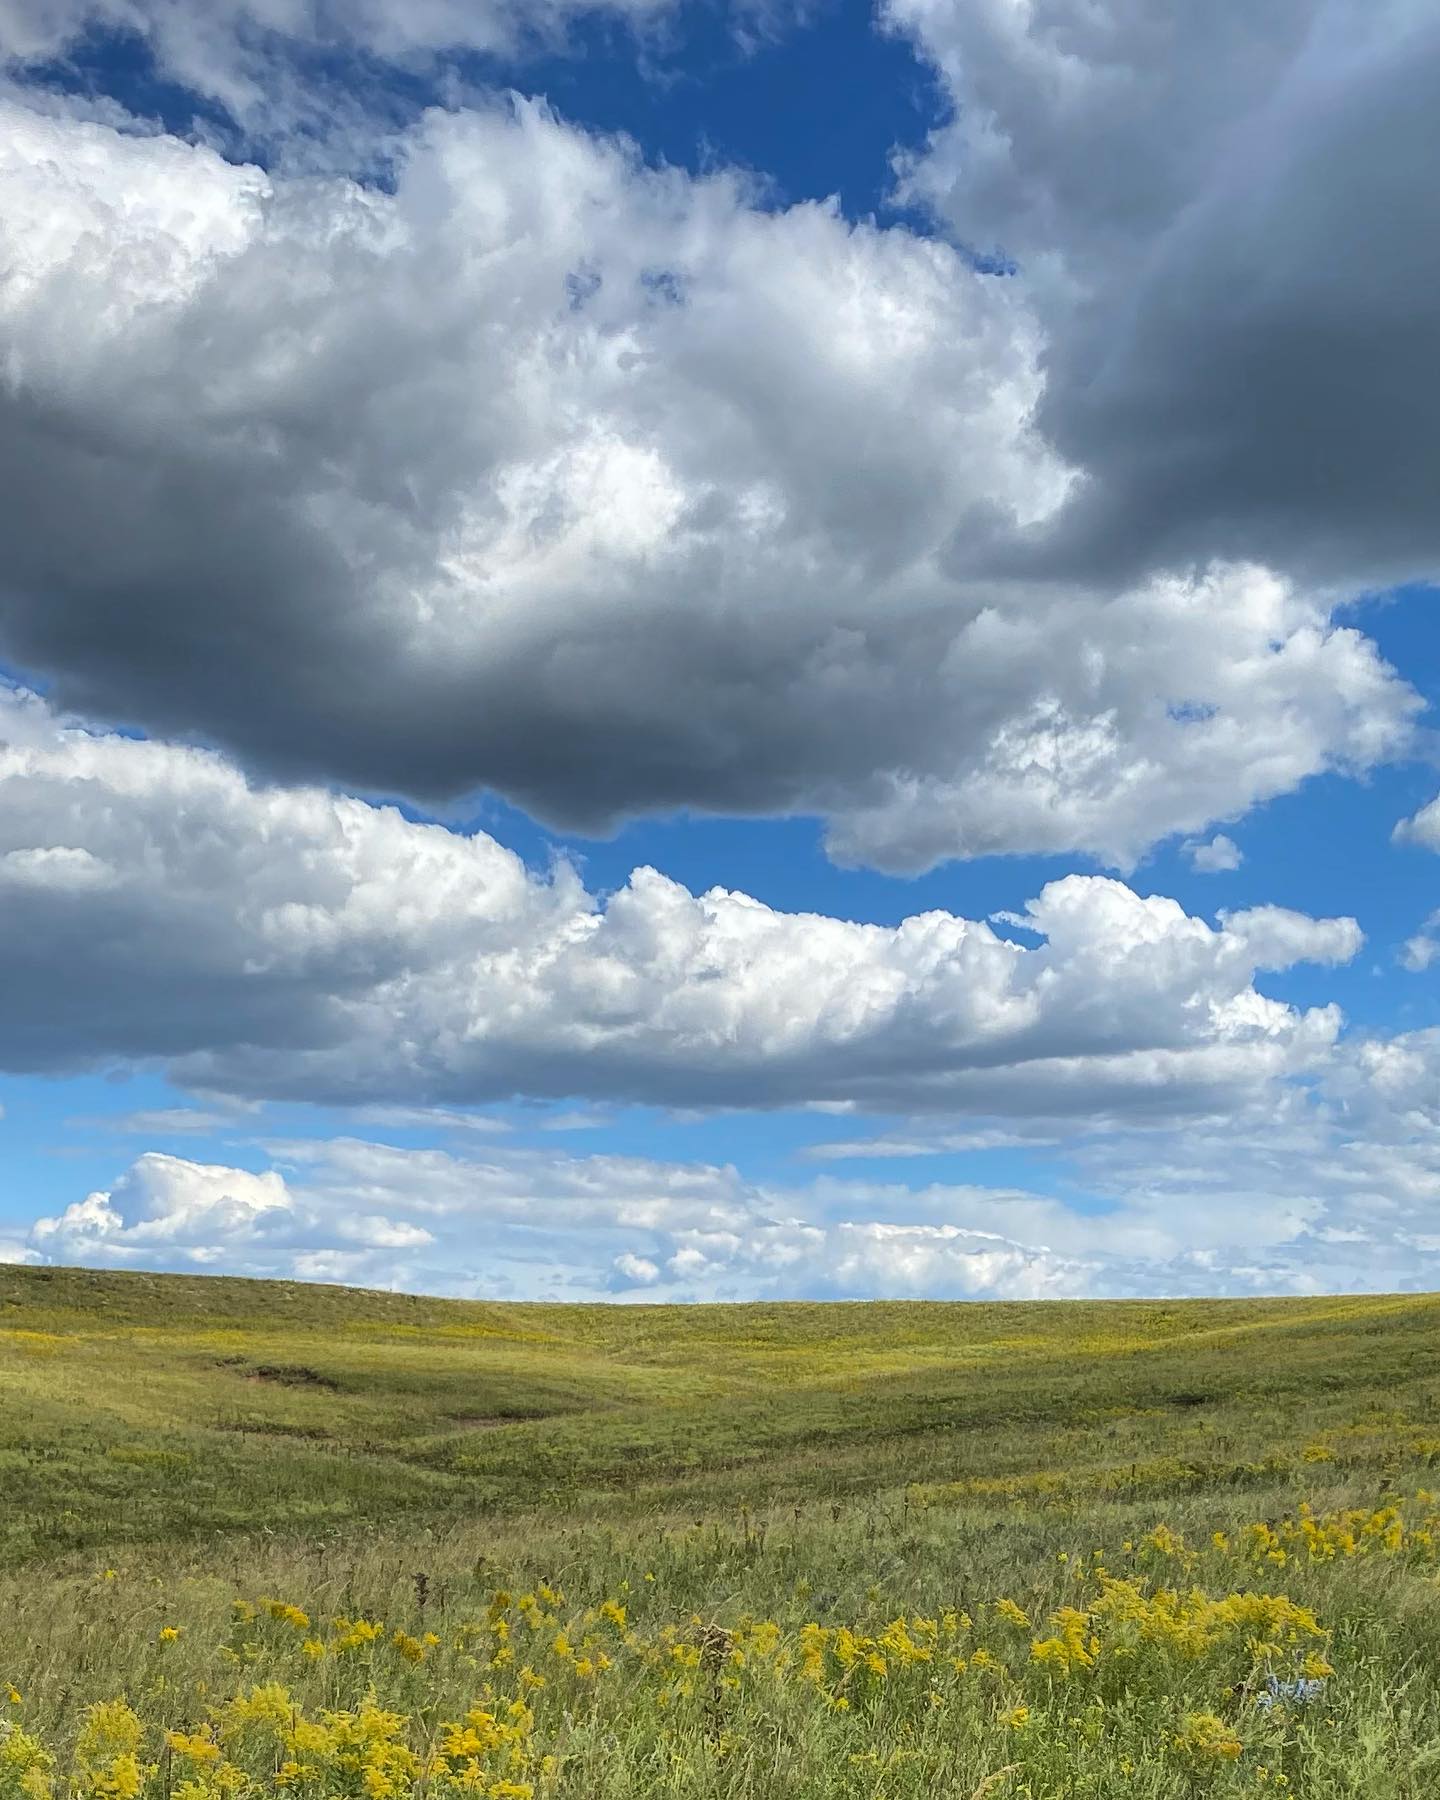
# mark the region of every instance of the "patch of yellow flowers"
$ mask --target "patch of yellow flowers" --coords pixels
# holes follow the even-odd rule
[[[1089,1745],[1102,1740],[1140,1690],[1164,1701],[1145,1728],[1149,1754],[1184,1768],[1254,1764],[1271,1787],[1286,1779],[1257,1760],[1281,1727],[1252,1698],[1271,1668],[1318,1683],[1333,1679],[1328,1632],[1312,1608],[1273,1588],[1282,1567],[1374,1555],[1434,1561],[1437,1521],[1425,1493],[1416,1506],[1296,1513],[1211,1537],[1199,1548],[1165,1525],[1124,1545],[1125,1574],[1111,1574],[1103,1549],[1062,1551],[1033,1593],[847,1622],[737,1617],[724,1624],[693,1613],[666,1616],[663,1589],[647,1571],[639,1605],[628,1583],[596,1604],[573,1607],[557,1585],[494,1592],[486,1603],[404,1627],[351,1611],[325,1617],[288,1599],[236,1600],[224,1640],[207,1645],[201,1625],[162,1627],[153,1653],[165,1677],[147,1689],[147,1723],[122,1698],[89,1707],[64,1757],[26,1726],[20,1693],[0,1686],[0,1800],[533,1800],[560,1785],[576,1743],[647,1713],[662,1742],[705,1741],[716,1758],[746,1743],[746,1718],[786,1719],[860,1737],[837,1746],[850,1762],[890,1731],[900,1754],[934,1728],[992,1731],[1020,1755],[1061,1733]],[[1194,1578],[1201,1563],[1235,1586],[1210,1592]],[[225,1693],[211,1693],[215,1659],[231,1671]],[[200,1658],[208,1680],[187,1684],[178,1672]]]
[[[877,1628],[744,1619],[725,1629],[694,1614],[639,1632],[622,1598],[561,1618],[562,1594],[495,1594],[485,1617],[419,1636],[368,1618],[337,1615],[321,1628],[291,1602],[236,1607],[242,1640],[224,1648],[243,1668],[265,1648],[270,1666],[299,1665],[292,1679],[250,1682],[205,1714],[152,1734],[123,1699],[90,1708],[75,1744],[67,1781],[56,1784],[56,1757],[14,1721],[0,1728],[0,1800],[133,1800],[162,1795],[172,1800],[403,1800],[418,1794],[452,1800],[531,1800],[558,1777],[578,1708],[601,1709],[601,1689],[617,1670],[624,1680],[620,1706],[651,1705],[666,1713],[785,1690],[793,1701],[836,1714],[957,1706],[985,1716],[1006,1733],[1025,1734],[1040,1716],[1024,1685],[1027,1670],[1051,1682],[1087,1676],[1148,1646],[1192,1658],[1240,1644],[1246,1668],[1258,1648],[1325,1636],[1310,1613],[1279,1596],[1244,1593],[1217,1599],[1102,1577],[1087,1605],[1061,1607],[1038,1632],[1020,1603],[1003,1596],[983,1609],[994,1641],[984,1643],[969,1612],[898,1615]],[[475,1676],[474,1701],[459,1718],[434,1722],[423,1683],[429,1663]],[[1170,1746],[1188,1758],[1229,1757],[1239,1740],[1211,1714],[1196,1713]],[[308,1709],[296,1692],[317,1662],[335,1666],[334,1680],[362,1683],[352,1704]],[[535,1708],[562,1690],[542,1732]],[[266,1621],[284,1628],[284,1637],[263,1645]],[[404,1692],[404,1704],[383,1705],[380,1696]]]
[[[1401,1556],[1415,1562],[1434,1563],[1440,1550],[1440,1514],[1428,1509],[1433,1496],[1423,1490],[1420,1499],[1428,1508],[1420,1520],[1407,1521],[1400,1508],[1393,1504],[1374,1509],[1354,1508],[1318,1515],[1305,1503],[1295,1513],[1276,1522],[1258,1522],[1247,1528],[1246,1549],[1252,1558],[1281,1566],[1293,1556],[1310,1561],[1325,1561],[1378,1554]]]

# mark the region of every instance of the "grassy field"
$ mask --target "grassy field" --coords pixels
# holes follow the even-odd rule
[[[0,1800],[400,1796],[929,1796],[1424,1796],[1440,1794],[1440,1480],[1440,1299],[1420,1296],[1247,1302],[627,1308],[480,1305],[290,1284],[5,1268],[0,1286]]]

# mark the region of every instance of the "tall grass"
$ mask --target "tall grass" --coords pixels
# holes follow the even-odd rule
[[[0,1372],[6,1383],[1,1516],[10,1557],[0,1594],[0,1800],[176,1800],[575,1796],[991,1796],[1431,1796],[1440,1792],[1440,1510],[1426,1485],[1440,1448],[1437,1302],[1424,1298],[1167,1306],[599,1309],[482,1307],[256,1284],[0,1272]]]

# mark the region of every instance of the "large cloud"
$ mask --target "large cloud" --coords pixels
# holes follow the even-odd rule
[[[630,813],[674,807],[823,816],[835,855],[901,870],[982,852],[1088,850],[1121,867],[1166,833],[1198,831],[1331,767],[1366,767],[1402,746],[1416,700],[1358,633],[1333,626],[1326,603],[1247,561],[1130,573],[1116,584],[960,575],[1058,515],[1074,473],[1033,428],[1046,343],[1021,284],[979,276],[963,255],[904,230],[850,224],[825,205],[766,212],[736,180],[646,169],[625,146],[587,137],[525,106],[426,118],[401,142],[394,193],[329,179],[274,178],[172,140],[6,108],[0,140],[0,319],[8,343],[0,412],[0,654],[50,676],[65,703],[161,732],[201,734],[274,771],[432,799],[488,784],[553,823],[595,831]]]
[[[422,1104],[522,1093],[709,1105],[862,1104],[894,1110],[1169,1114],[1213,1110],[1326,1057],[1340,1026],[1333,1006],[1301,1011],[1257,992],[1256,971],[1349,959],[1363,940],[1354,922],[1264,908],[1224,916],[1218,928],[1110,878],[1074,876],[1050,883],[1017,921],[1043,941],[1025,949],[983,923],[933,911],[891,928],[776,910],[720,888],[699,896],[647,868],[602,904],[565,867],[543,880],[487,835],[464,836],[316,788],[254,787],[218,755],[63,725],[37,697],[0,692],[0,896],[8,926],[0,950],[0,1061],[13,1070],[160,1057],[188,1084],[243,1094]]]
[[[956,114],[907,172],[910,192],[938,207],[963,239],[1012,252],[1047,331],[1046,388],[1039,421],[1058,450],[1087,473],[1072,505],[1037,547],[1036,565],[1102,571],[1121,581],[1159,561],[1255,557],[1303,576],[1350,588],[1440,573],[1440,526],[1433,498],[1440,479],[1440,198],[1431,175],[1440,157],[1440,27],[1433,7],[1410,0],[1284,0],[1260,8],[1144,0],[887,0],[884,14],[944,71]]]

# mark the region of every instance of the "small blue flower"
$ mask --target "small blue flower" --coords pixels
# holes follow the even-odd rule
[[[1324,1679],[1299,1676],[1289,1680],[1283,1680],[1273,1674],[1267,1676],[1266,1691],[1256,1695],[1256,1705],[1267,1708],[1283,1704],[1307,1705],[1323,1697],[1326,1685]]]

